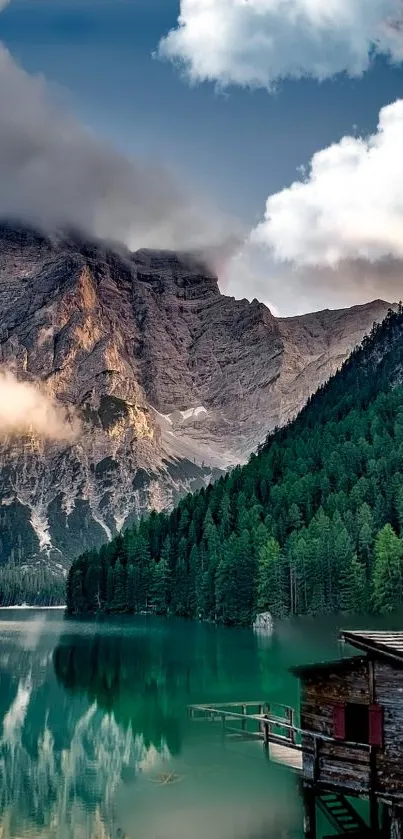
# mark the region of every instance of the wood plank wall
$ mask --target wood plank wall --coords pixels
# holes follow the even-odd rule
[[[403,669],[391,662],[379,660],[374,661],[374,673],[375,701],[383,707],[384,748],[376,753],[376,787],[387,797],[403,804]]]
[[[338,702],[347,702],[369,704],[370,699],[369,694],[368,661],[357,660],[357,663],[347,663],[343,669],[317,671],[301,680],[301,728],[330,737],[334,737],[334,705]],[[303,737],[303,774],[305,779],[338,787],[342,790],[354,792],[367,792],[369,788],[369,751],[348,748],[344,743],[327,743],[319,740],[316,753],[312,737]]]

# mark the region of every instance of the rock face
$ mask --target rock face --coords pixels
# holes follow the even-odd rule
[[[30,434],[22,439],[0,437],[0,563],[48,562],[61,572],[78,552],[101,543],[149,509],[171,507],[182,493],[202,486],[233,464],[244,461],[271,429],[293,417],[314,390],[334,372],[357,343],[386,312],[389,304],[381,301],[340,311],[327,311],[294,318],[276,319],[262,303],[235,300],[220,294],[216,277],[200,262],[188,256],[155,251],[122,252],[72,235],[51,239],[27,229],[4,225],[0,226],[0,369],[12,369],[18,378],[37,383],[46,393],[77,414],[82,425],[78,440],[68,443],[47,443]]]

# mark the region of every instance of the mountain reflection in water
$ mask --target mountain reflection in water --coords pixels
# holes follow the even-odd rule
[[[192,623],[145,618],[101,623],[81,623],[64,620],[60,613],[44,612],[0,612],[0,839],[51,839],[207,839],[274,839],[300,835],[301,812],[295,777],[289,770],[266,761],[261,743],[222,740],[218,726],[190,721],[187,716],[188,703],[267,699],[297,705],[298,685],[287,669],[290,665],[338,654],[336,621],[280,623],[272,640],[254,635],[252,631],[218,628]]]

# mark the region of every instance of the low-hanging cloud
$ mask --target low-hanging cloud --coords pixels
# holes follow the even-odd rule
[[[160,41],[159,56],[179,62],[192,82],[214,81],[224,86],[231,84],[271,88],[279,79],[310,77],[322,80],[343,72],[358,77],[365,72],[376,55],[382,55],[397,63],[403,59],[403,10],[401,0],[213,0],[181,0],[178,25]]]
[[[78,420],[73,416],[69,416],[66,409],[52,397],[44,392],[40,386],[31,382],[18,380],[14,373],[7,369],[1,369],[0,374],[0,437],[11,436],[19,437],[32,434],[40,439],[50,441],[72,443],[79,436],[80,426]]]
[[[206,245],[216,245],[234,234],[236,223],[204,204],[201,196],[196,196],[175,180],[163,166],[127,157],[97,137],[61,106],[43,77],[30,75],[16,63],[6,49],[0,45],[0,216],[20,219],[46,229],[73,227],[91,235],[122,242],[132,249],[139,247],[179,248],[201,248]]]

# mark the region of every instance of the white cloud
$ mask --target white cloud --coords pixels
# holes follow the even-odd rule
[[[288,261],[300,266],[334,266],[344,260],[364,259],[372,262],[389,257],[403,259],[403,100],[398,100],[380,111],[377,133],[366,138],[344,137],[337,143],[316,153],[312,159],[306,178],[295,182],[289,187],[269,197],[266,205],[265,220],[251,233],[251,242],[268,246],[277,261]]]
[[[322,80],[344,71],[353,76],[359,76],[366,71],[373,57],[378,52],[399,63],[403,58],[403,12],[401,0],[181,0],[178,24],[159,44],[159,56],[181,63],[191,80],[198,82],[211,80],[223,85],[235,84],[270,88],[277,80],[289,77],[298,78],[309,76]]]
[[[66,410],[52,397],[44,392],[39,385],[26,381],[19,381],[10,370],[4,369],[0,371],[0,437],[4,435],[17,436],[32,434],[43,440],[49,440],[57,442],[73,442],[79,432],[79,423],[74,417],[69,417]]]
[[[366,138],[348,136],[315,154],[308,166],[291,186],[267,198],[264,220],[252,230],[240,251],[226,266],[226,288],[236,296],[242,296],[242,287],[248,289],[248,294],[268,301],[272,300],[282,313],[293,313],[319,307],[351,305],[381,296],[386,300],[395,301],[402,298],[403,255],[403,98],[381,109],[377,131]]]

